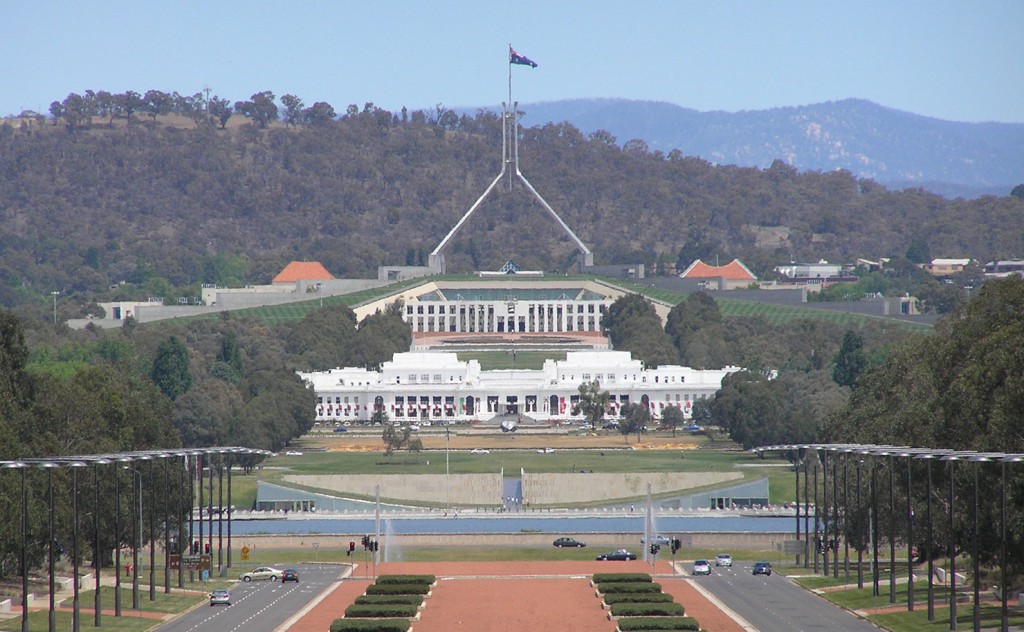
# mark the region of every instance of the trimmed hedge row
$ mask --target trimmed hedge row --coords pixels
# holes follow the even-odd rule
[[[395,574],[393,575],[382,575],[377,578],[375,583],[380,585],[387,584],[418,584],[433,585],[436,581],[435,575],[405,575]]]
[[[329,632],[407,632],[411,627],[411,622],[406,619],[382,619],[370,620],[348,619],[337,619],[330,625]]]
[[[684,607],[680,604],[674,602],[662,603],[637,603],[622,603],[610,605],[610,611],[613,616],[620,617],[645,616],[680,616],[684,615],[685,611]]]
[[[368,605],[354,604],[347,607],[343,614],[347,618],[379,618],[412,617],[416,616],[418,609],[416,605],[392,604],[372,604]]]
[[[399,604],[420,606],[425,599],[419,595],[403,595],[362,595],[357,597],[354,603],[359,605],[382,604]]]
[[[653,618],[648,617],[622,618],[616,621],[618,628],[624,632],[634,632],[675,631],[700,631],[700,626],[695,618],[682,616],[684,617],[677,617]]]
[[[632,593],[659,593],[663,590],[659,583],[625,582],[627,583],[603,583],[597,585],[597,591],[603,594]]]
[[[593,581],[595,584],[608,583],[643,582],[653,582],[651,575],[644,573],[598,573],[593,575]]]
[[[655,603],[672,602],[674,598],[670,595],[665,593],[616,593],[614,594],[608,594],[604,596],[604,602],[609,605],[624,603]]]
[[[416,584],[373,584],[367,587],[366,592],[367,595],[424,595],[431,591],[430,585],[420,583]]]

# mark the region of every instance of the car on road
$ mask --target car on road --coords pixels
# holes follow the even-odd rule
[[[653,535],[651,538],[651,543],[662,546],[668,546],[671,544],[671,540],[668,536],[660,535]],[[641,538],[640,542],[642,545],[646,543],[644,538]]]
[[[692,575],[711,575],[711,567],[708,561],[704,559],[699,559],[694,562],[692,571]]]
[[[256,569],[242,574],[239,578],[245,582],[264,580],[274,581],[278,581],[282,578],[283,571],[272,567],[257,567]]]
[[[292,581],[299,583],[299,574],[297,570],[291,569],[287,569],[282,572],[281,581],[282,583]]]
[[[766,561],[759,561],[754,564],[752,572],[753,575],[761,575],[770,576],[772,572],[771,564]]]
[[[732,558],[730,554],[722,553],[717,555],[715,560],[716,566],[723,567],[732,567]]]
[[[209,595],[209,604],[212,606],[221,604],[230,606],[231,596],[228,590],[222,589],[214,589]]]
[[[473,449],[469,452],[472,454],[489,454],[490,452],[489,450],[480,448],[475,448],[477,449]]]
[[[336,433],[343,433],[348,432],[348,428],[344,427],[337,427],[332,430]]]
[[[581,548],[586,546],[585,542],[583,542],[571,537],[560,537],[553,541],[553,545],[556,547],[579,547]]]
[[[625,549],[617,550],[598,555],[595,559],[599,561],[617,561],[636,560],[637,556]]]

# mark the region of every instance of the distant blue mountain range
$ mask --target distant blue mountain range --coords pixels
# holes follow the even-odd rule
[[[1024,124],[951,122],[895,110],[864,100],[852,99],[809,105],[740,112],[702,112],[667,103],[610,99],[585,99],[521,104],[522,124],[530,127],[567,121],[586,135],[602,129],[614,136],[620,146],[631,140],[643,140],[650,150],[668,153],[674,149],[713,163],[766,168],[779,159],[801,170],[825,171],[843,169],[893,188],[919,187],[949,197],[975,198],[987,194],[1006,196],[1014,186],[1024,183]],[[474,114],[478,109],[457,108],[458,113]]]

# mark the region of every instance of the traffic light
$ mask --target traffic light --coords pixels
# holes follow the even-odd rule
[[[369,548],[369,540],[370,542],[369,536],[365,535],[363,537],[362,535],[361,543],[365,551]]]
[[[649,548],[651,555],[655,555],[659,552],[660,548],[660,545],[652,543]]]
[[[673,555],[681,548],[681,540],[678,538],[672,538],[671,543],[671,551]]]
[[[355,544],[354,540],[349,542],[348,555],[351,556],[354,552],[355,548]]]
[[[374,540],[372,543],[372,547],[374,552],[377,552],[379,549],[379,541]]]

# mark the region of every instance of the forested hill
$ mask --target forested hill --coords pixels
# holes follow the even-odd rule
[[[667,153],[673,149],[720,164],[767,167],[777,158],[803,171],[845,169],[858,177],[871,178],[892,188],[919,187],[951,197],[973,198],[985,194],[1005,195],[1024,180],[1024,124],[952,122],[892,109],[858,98],[800,106],[736,112],[703,112],[667,103],[608,99],[582,99],[522,104],[525,125],[540,125],[550,121],[568,121],[586,134],[605,129],[623,143],[638,138],[652,149]]]
[[[0,126],[0,304],[40,303],[58,289],[64,300],[195,295],[199,283],[267,283],[290,259],[320,260],[335,276],[374,276],[378,264],[421,263],[500,171],[501,126],[494,114],[397,116],[371,106],[307,127],[273,123],[264,130],[234,116],[227,128],[163,116],[53,125]],[[765,169],[719,166],[678,152],[650,151],[640,143],[614,144],[606,133],[586,136],[567,123],[523,129],[519,151],[522,172],[596,254],[597,263],[691,261],[695,258],[740,258],[762,275],[780,262],[903,255],[911,245],[934,256],[989,259],[1024,255],[1024,200],[1011,196],[952,201],[920,190],[894,191],[844,171],[801,173],[779,161]],[[450,270],[497,269],[510,257],[527,269],[568,270],[575,257],[573,246],[523,188],[502,186],[484,203],[447,251]]]

